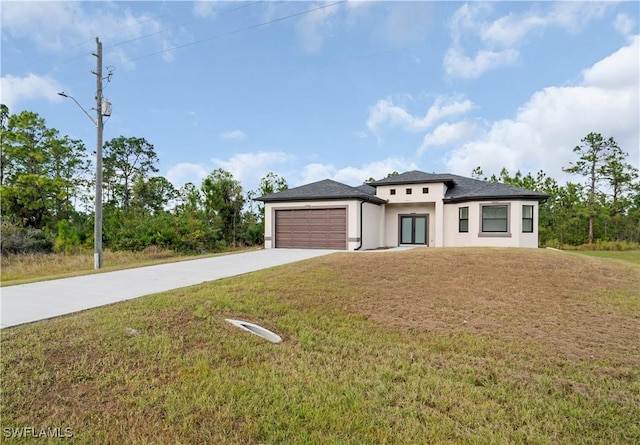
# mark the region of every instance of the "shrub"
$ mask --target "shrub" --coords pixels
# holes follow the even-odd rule
[[[39,229],[31,228],[24,228],[8,223],[3,222],[1,226],[0,248],[2,255],[30,253],[51,253],[53,248],[53,241],[46,233]]]

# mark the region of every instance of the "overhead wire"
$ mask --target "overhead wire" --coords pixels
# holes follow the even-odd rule
[[[72,62],[92,54],[91,50],[54,64],[52,67],[40,72],[47,73]],[[134,27],[143,25],[145,23],[165,16],[167,14],[159,14],[161,15],[154,16],[131,25],[127,26],[108,32],[102,35],[110,35],[121,32]],[[62,52],[67,52],[84,45],[94,42],[94,38],[91,38],[77,43],[63,49]],[[54,57],[55,56],[46,56],[32,63],[35,65],[40,64],[43,62]]]
[[[191,23],[193,23],[198,20],[192,20],[167,28],[151,33],[137,37],[127,40],[111,45],[113,47],[121,46],[132,42],[140,40],[144,38],[160,34],[182,27]],[[244,4],[240,6],[222,11],[218,12],[221,15],[225,14],[251,6],[253,6],[257,4],[264,3],[264,0],[260,0]]]
[[[318,11],[333,7],[346,2],[346,0],[337,1],[262,22],[242,28],[196,40],[183,44],[150,53],[130,59],[131,62],[174,51],[199,44],[248,31]],[[192,21],[179,25],[167,28],[151,33],[131,39],[120,42],[111,46],[121,46],[149,37],[170,31],[183,26],[194,21]],[[46,73],[77,60],[92,54],[93,52],[89,51],[56,64],[44,72]],[[162,14],[129,26],[117,29],[102,35],[111,35],[138,26],[166,15]],[[220,15],[229,13],[265,2],[264,0],[245,3],[245,4],[219,12]],[[92,39],[80,42],[66,49],[68,50],[75,48],[93,41]],[[60,80],[66,80],[78,77],[85,74],[81,73],[64,78]]]
[[[111,47],[123,46],[129,43],[176,29],[197,21],[198,20],[191,20],[181,24],[167,28],[162,29],[158,31],[127,40],[111,45]],[[144,24],[158,19],[167,15],[167,13],[153,16],[131,25],[109,31],[101,34],[101,37],[113,35]],[[90,50],[86,52],[54,64],[49,68],[39,72],[43,73],[47,73],[87,56],[92,55],[93,51]],[[218,14],[223,15],[229,13],[258,4],[262,3],[266,0],[257,0],[259,1],[248,2],[241,5],[218,12]],[[76,48],[94,42],[93,37],[92,39],[84,40],[63,49],[64,53]],[[34,64],[39,64],[54,56],[47,56],[35,61]]]
[[[263,22],[236,30],[197,40],[173,47],[165,49],[130,59],[131,62],[158,55],[184,48],[205,42],[236,34],[258,28],[282,21],[292,18],[297,17],[317,11],[332,7],[346,2],[348,0],[341,0],[335,2],[285,16]]]

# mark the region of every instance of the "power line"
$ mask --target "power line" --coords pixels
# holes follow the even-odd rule
[[[167,28],[148,34],[134,38],[111,45],[113,47],[121,46],[144,38],[164,33],[184,26],[197,21],[198,20],[191,20],[178,25]],[[249,3],[233,8],[226,10],[220,12],[220,15],[226,14],[231,12],[251,6],[264,2],[264,0],[256,1]]]
[[[193,20],[148,34],[124,41],[109,46],[115,47],[124,45],[148,37],[160,34],[179,28],[188,24],[196,22],[198,20]],[[103,37],[119,33],[135,27],[138,27],[144,24],[158,19],[167,15],[166,13],[147,18],[132,25],[127,26],[104,33],[100,33]],[[42,74],[50,72],[56,69],[80,59],[92,55],[92,50],[78,55],[54,64],[50,68],[40,71]],[[221,11],[217,14],[223,15],[264,2],[264,0],[260,0],[247,3]],[[64,53],[73,49],[93,42],[93,38],[71,45],[63,49]],[[46,56],[29,64],[32,65],[44,64],[45,61],[55,56]]]
[[[143,25],[143,24],[165,16],[167,14],[161,14],[122,28],[104,33],[101,35],[109,35],[121,32],[131,28]],[[46,73],[79,59],[87,56],[92,55],[92,51],[88,51],[77,56],[67,59],[55,64],[41,73]],[[79,47],[94,42],[94,37],[77,43],[62,49],[63,52],[68,52]],[[55,57],[50,55],[30,63],[30,65],[34,65],[43,64],[46,60]]]
[[[282,21],[295,17],[301,16],[306,14],[338,5],[342,3],[346,3],[347,0],[341,0],[333,3],[324,5],[314,8],[267,21],[258,24],[232,31],[193,41],[188,43],[141,56],[131,59],[132,62],[153,56],[162,54],[198,44],[247,31]]]
[[[130,59],[131,62],[173,51],[195,45],[201,43],[229,36],[269,25],[296,17],[302,16],[314,12],[336,6],[342,3],[346,3],[347,0],[340,0],[338,1],[270,20],[243,28],[193,41],[170,48],[165,49]],[[172,30],[185,25],[185,23],[180,25],[168,28],[149,34],[118,43],[111,46],[120,46],[148,37]],[[92,52],[87,52],[63,61],[42,72],[46,73],[87,56],[92,55]],[[130,26],[111,31],[102,35],[108,35],[120,32],[156,19],[165,15],[156,16]],[[264,3],[264,0],[249,3],[220,12],[220,14],[225,14],[261,3]],[[67,51],[85,44],[90,41],[83,41],[66,49]],[[62,80],[79,77],[81,74],[69,76]]]

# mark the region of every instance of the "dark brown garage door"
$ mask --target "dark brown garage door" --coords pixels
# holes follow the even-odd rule
[[[346,249],[346,208],[329,208],[327,209],[307,209],[285,210],[275,210],[275,248],[301,248]]]

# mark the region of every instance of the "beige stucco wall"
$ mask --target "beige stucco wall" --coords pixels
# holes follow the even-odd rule
[[[379,186],[375,189],[377,196],[390,201],[385,206],[385,213],[382,242],[385,247],[391,247],[399,245],[399,231],[398,227],[400,214],[428,214],[428,246],[440,247],[443,245],[442,231],[443,223],[442,200],[446,191],[446,185],[442,183],[420,183],[418,184],[410,184]],[[423,193],[424,186],[428,188],[428,193]],[[391,195],[392,188],[396,191],[395,195]],[[406,193],[407,189],[411,189],[411,194]]]
[[[376,196],[386,200],[391,204],[423,203],[426,202],[436,202],[442,200],[446,191],[446,186],[442,183],[426,183],[422,184],[406,184],[402,185],[376,186]],[[428,188],[429,192],[425,194],[422,191],[424,187]],[[391,189],[396,189],[396,195],[391,195]],[[406,189],[411,189],[413,193],[407,194]]]
[[[403,204],[385,204],[384,229],[384,247],[394,247],[399,245],[399,215],[409,215],[413,214],[420,215],[428,215],[428,246],[434,246],[436,242],[435,212],[436,208],[435,203],[407,203]]]
[[[538,248],[538,205],[536,201],[517,200],[513,201],[487,201],[444,204],[444,247],[469,247],[476,246],[499,247],[517,247]],[[481,218],[480,213],[481,205],[491,205],[494,204],[510,204],[509,213],[509,236],[484,236],[480,235],[481,227]],[[522,205],[534,205],[533,233],[522,233]],[[458,212],[460,207],[469,207],[469,230],[466,234],[458,232]]]
[[[361,250],[375,249],[383,246],[381,233],[384,223],[384,206],[368,203],[364,203],[362,207],[362,225],[363,237]]]

